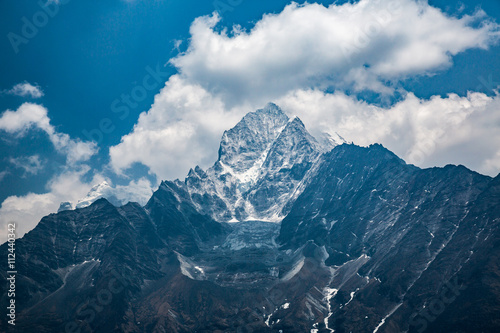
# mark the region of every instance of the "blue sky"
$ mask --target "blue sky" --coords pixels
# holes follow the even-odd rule
[[[0,197],[2,218],[38,219],[39,214],[53,211],[63,197],[68,186],[67,200],[75,200],[96,183],[105,179],[116,186],[132,186],[128,194],[140,188],[155,187],[159,179],[183,177],[196,164],[206,167],[215,161],[218,137],[244,114],[272,100],[281,105],[287,113],[299,115],[313,132],[337,132],[348,140],[361,144],[380,141],[406,160],[423,167],[460,163],[480,172],[494,175],[500,172],[499,138],[493,135],[500,127],[497,88],[500,83],[500,48],[497,25],[500,21],[500,1],[430,1],[422,5],[429,17],[419,17],[411,0],[402,1],[403,5],[393,10],[388,0],[356,1],[346,6],[344,1],[323,1],[316,5],[290,5],[289,1],[208,0],[204,1],[123,1],[62,1],[48,5],[58,11],[52,16],[41,14],[47,1],[8,0],[0,2],[0,62],[2,69],[0,81]],[[6,116],[7,112],[18,120],[36,114],[38,118],[15,127]],[[340,44],[345,59],[340,65],[331,45]],[[350,54],[341,44],[359,38]],[[35,22],[37,31],[26,37],[26,24]],[[389,20],[377,12],[378,7],[391,15]],[[407,21],[416,26],[397,26]],[[394,57],[394,61],[384,61],[383,57]],[[356,14],[345,14],[348,7]],[[267,46],[254,54],[263,43]],[[211,16],[218,9],[220,17]],[[379,114],[385,115],[378,125]],[[123,99],[135,93],[136,98]],[[418,45],[428,49],[422,53]],[[232,31],[234,24],[242,27]],[[360,38],[356,32],[365,31]]]

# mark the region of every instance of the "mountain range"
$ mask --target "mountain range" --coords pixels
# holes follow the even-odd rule
[[[276,105],[270,103],[262,109],[249,113],[235,126],[222,135],[217,161],[205,171],[197,165],[184,180],[163,181],[144,206],[133,202],[122,204],[105,185],[95,187],[92,193],[75,207],[72,203],[62,204],[59,212],[43,218],[35,229],[16,241],[17,280],[16,285],[17,330],[24,332],[442,332],[499,332],[500,325],[500,175],[494,178],[482,175],[461,166],[422,169],[407,163],[378,143],[364,148],[332,137],[313,138],[298,117],[290,118]],[[7,304],[7,285],[2,285],[2,304]],[[0,321],[1,331],[9,331],[5,315]],[[8,269],[4,261],[0,274],[5,279]],[[1,249],[7,254],[7,243]]]

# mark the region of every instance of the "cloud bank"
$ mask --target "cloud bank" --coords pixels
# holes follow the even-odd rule
[[[110,148],[111,165],[118,174],[137,162],[142,163],[150,168],[151,172],[157,175],[160,179],[184,177],[186,171],[198,164],[207,165],[214,162],[216,158],[218,140],[224,130],[233,125],[248,111],[243,107],[226,110],[225,105],[219,97],[214,96],[198,85],[188,83],[179,76],[174,74],[169,80],[166,85],[155,98],[154,104],[150,110],[141,114],[137,123],[134,127],[133,132],[122,137],[120,144]]]
[[[490,97],[482,93],[471,92],[467,96],[461,97],[455,94],[450,94],[445,98],[435,96],[427,100],[420,99],[410,93],[400,102],[387,108],[372,105],[340,92],[328,94],[318,90],[296,90],[276,101],[285,110],[300,117],[313,134],[322,132],[337,133],[358,145],[368,145],[374,143],[381,143],[409,163],[422,167],[443,166],[447,164],[462,164],[476,171],[494,176],[500,172],[500,145],[500,95]]]

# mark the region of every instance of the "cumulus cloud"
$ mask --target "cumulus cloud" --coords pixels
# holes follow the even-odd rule
[[[0,117],[0,130],[19,137],[25,136],[29,131],[36,129],[45,132],[53,145],[58,152],[66,156],[66,164],[62,172],[54,176],[47,184],[45,193],[29,193],[19,196],[10,196],[3,201],[0,208],[0,243],[6,242],[6,225],[13,222],[17,224],[16,230],[18,238],[35,227],[43,216],[57,212],[60,203],[68,201],[76,202],[85,197],[94,184],[98,184],[108,179],[98,172],[92,171],[88,165],[84,163],[97,152],[95,143],[72,139],[68,134],[58,132],[50,122],[47,109],[40,105],[31,103],[24,103],[15,111],[7,110]],[[152,194],[152,184],[146,179],[142,178],[127,185],[119,185],[109,189],[109,193],[103,194],[112,196],[121,202],[136,201],[145,204]],[[47,162],[38,154],[30,156],[12,157],[6,158],[13,166],[24,170],[25,174],[36,175],[44,166]],[[0,176],[0,181],[7,175],[9,171],[1,171]],[[89,174],[93,178],[88,181]]]
[[[186,171],[198,164],[206,165],[215,160],[218,142],[224,130],[234,125],[248,109],[241,107],[227,110],[221,99],[208,93],[205,89],[198,85],[186,83],[180,76],[174,75],[169,80],[166,85],[155,98],[154,104],[150,110],[141,114],[131,134],[123,136],[119,145],[110,148],[111,165],[118,174],[136,162],[141,163],[149,167],[153,173],[161,179],[183,177]]]
[[[142,205],[144,205],[148,202],[151,197],[153,193],[153,186],[149,180],[145,178],[141,178],[137,180],[133,180],[127,185],[116,185],[110,195],[114,195],[122,204],[126,204],[128,202],[137,202]]]
[[[33,85],[27,82],[23,82],[25,83],[20,83],[15,85],[12,89],[7,92],[10,94],[15,95],[23,97],[39,98],[43,96],[44,94],[40,87],[37,85]]]
[[[448,164],[462,164],[476,171],[494,176],[500,172],[500,148],[497,143],[500,142],[500,95],[490,97],[482,93],[470,92],[467,96],[461,97],[455,94],[450,94],[444,98],[435,96],[427,100],[420,99],[410,93],[401,102],[386,108],[376,106],[339,92],[328,94],[318,90],[296,90],[276,101],[287,112],[300,117],[313,134],[324,132],[332,134],[336,133],[359,145],[368,145],[374,143],[381,143],[409,163],[423,167],[442,166]]]
[[[71,139],[69,135],[64,133],[59,133],[50,123],[46,108],[40,105],[31,103],[23,103],[16,111],[8,110],[4,112],[0,118],[0,129],[9,133],[21,136],[25,135],[28,130],[35,128],[42,130],[46,133],[57,151],[66,155],[68,164],[72,164],[87,160],[97,152],[97,147],[95,143],[91,142],[85,142]]]
[[[0,239],[6,240],[6,224],[12,222],[17,223],[17,236],[19,237],[33,228],[43,216],[56,212],[61,202],[81,199],[90,189],[91,185],[104,179],[101,175],[96,174],[90,183],[85,181],[81,178],[90,171],[89,165],[81,163],[86,161],[97,152],[96,144],[73,139],[67,134],[58,132],[50,122],[47,109],[40,105],[31,103],[24,103],[16,111],[6,110],[0,117],[0,130],[19,137],[23,137],[32,130],[41,130],[46,134],[56,150],[66,157],[66,164],[63,172],[54,176],[46,185],[47,193],[31,193],[21,196],[10,196],[3,201],[0,208]],[[25,175],[37,175],[47,162],[38,154],[30,156],[12,157],[6,158],[14,167],[23,169]],[[0,181],[8,172],[3,170],[0,174]]]
[[[170,61],[185,78],[202,86],[211,92],[223,95],[228,102],[237,103],[246,100],[263,103],[291,90],[308,87],[367,90],[388,94],[394,89],[389,86],[409,76],[428,74],[452,65],[452,56],[471,48],[486,48],[499,39],[499,26],[485,18],[484,12],[478,11],[475,15],[458,18],[448,16],[425,1],[403,0],[362,0],[358,2],[339,5],[333,4],[327,7],[319,4],[289,4],[281,13],[265,15],[250,31],[245,31],[236,25],[231,32],[217,28],[220,19],[216,14],[197,18],[190,28],[191,38],[188,50]]]

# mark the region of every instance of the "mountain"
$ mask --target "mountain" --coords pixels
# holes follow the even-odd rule
[[[60,203],[58,212],[80,208],[88,207],[94,202],[102,198],[106,198],[109,202],[118,207],[126,204],[131,201],[136,201],[143,204],[147,202],[151,195],[151,191],[148,184],[140,184],[139,182],[134,184],[136,186],[111,186],[107,181],[103,181],[95,185],[91,188],[87,195],[75,203],[68,201]]]
[[[264,108],[248,114],[233,128],[223,133],[217,162],[205,172],[198,166],[190,171],[184,182],[177,181],[178,186],[189,193],[191,200],[198,210],[204,212],[219,222],[233,222],[254,220],[278,222],[286,215],[291,203],[300,192],[301,184],[306,182],[312,167],[322,153],[334,147],[335,143],[328,140],[321,144],[309,134],[301,120],[296,117],[289,119],[277,105],[270,103]]]
[[[379,144],[364,147],[312,137],[298,118],[289,118],[276,105],[270,104],[264,108],[248,114],[234,127],[222,135],[217,162],[205,171],[198,166],[191,170],[185,180],[163,181],[145,205],[131,203],[118,207],[101,197],[88,206],[64,211],[44,217],[35,229],[16,241],[16,329],[25,332],[341,332],[497,332],[500,328],[500,175],[495,178],[481,175],[462,166],[422,169],[408,164]],[[2,304],[7,304],[6,285],[2,285]],[[7,332],[6,318],[0,318],[0,329]],[[6,279],[7,266],[3,261],[0,275]],[[8,244],[0,246],[6,253]]]

